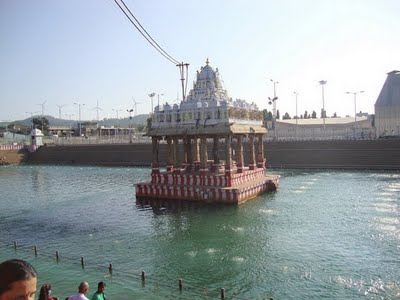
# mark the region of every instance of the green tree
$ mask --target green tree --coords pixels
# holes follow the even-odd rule
[[[280,120],[278,119],[280,119],[280,113],[278,109],[277,111],[276,115],[276,119]]]
[[[307,110],[306,110],[304,114],[304,119],[308,119],[309,117]]]
[[[315,111],[313,111],[311,117],[311,118],[315,119],[317,115]]]
[[[284,120],[291,119],[290,115],[289,115],[287,111],[282,118]]]
[[[321,109],[321,118],[327,118],[326,111],[327,110]]]
[[[48,134],[49,130],[49,122],[47,118],[43,117],[36,117],[34,118],[33,119],[33,126],[36,128],[41,130],[44,135]]]
[[[332,118],[337,118],[337,113],[335,112],[332,116]]]
[[[264,109],[263,112],[263,116],[264,122],[267,121],[271,121],[272,119],[272,113],[266,109]]]

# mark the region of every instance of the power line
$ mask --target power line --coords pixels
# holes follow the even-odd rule
[[[114,1],[125,15],[128,19],[135,27],[139,32],[150,44],[153,47],[162,55],[167,59],[174,64],[180,64],[178,63],[180,62],[173,58],[155,42],[147,32],[140,24],[137,20],[133,15],[129,9],[122,0],[121,1],[126,8],[132,16],[138,23],[140,26],[148,36],[146,36],[140,28],[135,23],[129,16],[123,8],[118,2],[119,1],[115,0]]]
[[[152,41],[156,44],[158,48],[170,58],[174,61],[175,64],[179,64],[179,62],[171,56],[157,43],[145,29],[138,20],[133,14],[127,6],[123,0],[121,0],[122,3],[137,23],[143,30]]]
[[[144,38],[148,41],[150,45],[154,48],[163,56],[178,67],[179,67],[181,77],[180,79],[182,83],[182,99],[184,100],[186,96],[187,86],[188,72],[188,68],[189,64],[187,63],[180,62],[167,53],[151,36],[145,29],[131,11],[128,7],[123,0],[119,0],[123,5],[126,8],[124,9],[117,0],[113,0],[128,19],[135,27]],[[127,10],[131,16],[128,15]],[[186,68],[186,74],[184,73]],[[134,20],[133,22],[132,17]],[[186,80],[186,85],[185,83]]]

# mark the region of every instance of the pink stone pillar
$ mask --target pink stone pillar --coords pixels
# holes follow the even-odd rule
[[[196,137],[194,137],[193,140],[193,160],[194,168],[197,172],[198,168],[199,167],[195,165],[199,164],[200,158],[199,152],[200,154],[199,145],[199,139]]]
[[[173,172],[174,166],[174,155],[173,151],[174,151],[172,143],[172,141],[171,137],[167,137],[166,139],[167,143],[167,172]]]
[[[226,147],[226,154],[225,171],[225,175],[229,175],[230,177],[232,170],[232,139],[231,135],[227,135],[225,139]]]
[[[236,148],[237,154],[237,172],[239,173],[243,173],[243,164],[244,160],[243,155],[243,140],[242,142],[243,137],[242,135],[238,135],[237,138],[237,150]]]
[[[207,139],[206,137],[202,137],[200,143],[200,173],[201,175],[205,175],[208,174],[208,165],[207,167],[208,158],[207,143]]]
[[[257,168],[265,168],[265,162],[264,151],[263,136],[264,135],[260,134],[256,137],[258,137],[257,154]]]
[[[251,134],[249,136],[249,153],[249,168],[250,170],[254,170],[256,167],[255,153],[254,140],[254,136],[255,135]]]
[[[158,138],[153,136],[152,139],[152,162],[151,166],[152,170],[151,173],[152,183],[157,183],[159,179],[160,170],[159,169],[159,157],[158,159],[159,153],[159,149]]]
[[[192,157],[191,142],[191,138],[187,137],[185,138],[184,139],[184,158],[185,170],[189,172],[191,171],[193,166],[192,165],[193,161]]]
[[[174,157],[174,173],[180,173],[181,169],[181,159],[179,151],[179,138],[177,137],[173,137]]]

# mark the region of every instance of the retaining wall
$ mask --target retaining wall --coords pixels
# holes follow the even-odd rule
[[[387,169],[400,170],[400,140],[345,140],[341,141],[307,141],[285,142],[265,142],[265,149],[268,168],[327,168],[350,169]],[[126,144],[122,145],[96,145],[52,146],[40,147],[37,152],[30,154],[29,163],[100,165],[150,166],[152,155],[151,144]],[[160,144],[159,159],[161,163],[166,162],[166,144]],[[224,158],[224,145],[221,143],[220,157]],[[244,144],[245,163],[248,160],[248,153]],[[209,145],[209,157],[211,160],[211,145]]]

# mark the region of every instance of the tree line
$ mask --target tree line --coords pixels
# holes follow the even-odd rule
[[[289,113],[287,112],[282,116],[282,120],[297,119],[316,119],[317,117],[317,113],[313,110],[311,114],[306,110],[304,113],[299,116],[295,116],[291,117]],[[272,111],[267,111],[269,110],[265,109],[263,111],[263,116],[265,121],[272,121],[273,117],[273,115]],[[326,110],[321,109],[320,116],[320,118],[329,118],[326,113]],[[276,119],[281,119],[280,111],[278,110],[277,109],[276,115]],[[330,117],[332,118],[336,118],[338,117],[336,113],[336,112]]]

